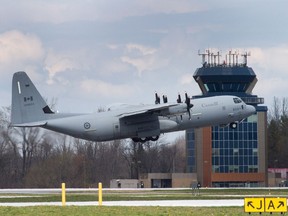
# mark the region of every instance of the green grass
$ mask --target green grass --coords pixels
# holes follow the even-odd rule
[[[278,197],[286,197],[288,193],[288,189],[276,189],[272,190],[266,189],[207,189],[201,189],[199,194],[193,194],[191,190],[155,190],[149,191],[143,190],[129,191],[125,190],[115,191],[103,191],[103,201],[121,201],[144,200],[176,200],[215,199],[243,199],[249,196]],[[30,194],[31,197],[18,197],[14,194],[17,197],[10,198],[6,198],[4,194],[1,194],[0,202],[54,202],[61,201],[61,194],[60,193],[56,194],[39,194],[41,195]],[[98,194],[89,192],[89,193],[80,192],[82,193],[66,193],[66,202],[73,201],[98,201]],[[29,194],[25,194],[25,196],[29,196]]]
[[[244,207],[211,207],[205,208],[201,207],[132,207],[92,206],[37,206],[33,207],[0,207],[0,215],[10,216],[21,215],[21,216],[32,215],[48,216],[53,215],[80,215],[99,215],[103,216],[110,215],[124,216],[129,215],[157,215],[161,216],[186,215],[211,215],[215,216],[220,215],[249,215],[248,213],[244,213]],[[145,200],[149,203],[149,200],[173,200],[206,199],[243,199],[248,196],[253,197],[286,197],[288,193],[287,189],[213,189],[208,189],[202,188],[199,195],[193,194],[191,190],[141,190],[131,191],[127,190],[103,191],[103,201],[138,200]],[[4,196],[13,196],[22,195],[29,196],[29,194],[1,194],[0,202],[61,202],[61,193],[56,193],[54,194],[30,194],[31,197],[17,197],[9,198]],[[77,192],[79,193],[66,192],[66,202],[79,201],[98,201],[98,194],[93,192]],[[270,215],[267,213],[262,213],[262,215]],[[260,215],[255,213],[251,215]]]
[[[47,216],[57,215],[58,216],[63,216],[67,215],[80,216],[92,216],[99,215],[103,216],[118,215],[116,216],[138,215],[153,216],[157,215],[162,216],[170,216],[179,215],[184,216],[189,215],[198,216],[203,215],[207,216],[211,215],[215,216],[219,215],[244,215],[243,208],[237,207],[224,208],[222,207],[215,208],[181,207],[103,207],[94,207],[84,206],[80,207],[76,206],[56,207],[56,206],[51,207],[45,206],[39,206],[37,207],[21,207],[23,208],[15,207],[0,207],[0,215],[11,216],[19,215],[24,216],[28,215]]]

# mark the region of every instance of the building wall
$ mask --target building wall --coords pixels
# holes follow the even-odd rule
[[[140,176],[140,180],[138,180],[144,184],[144,188],[152,188],[153,186],[151,183],[156,180],[157,181],[158,180],[159,184],[161,181],[170,180],[172,184],[171,187],[174,188],[189,188],[193,185],[197,184],[198,181],[196,173],[149,173],[145,174],[141,174]]]
[[[187,156],[190,160],[187,161],[187,172],[197,172],[199,181],[205,186],[219,186],[223,187],[248,185],[253,186],[266,186],[268,181],[267,174],[267,106],[258,106],[264,103],[264,98],[260,98],[256,95],[252,95],[252,91],[257,82],[257,78],[252,68],[247,66],[247,61],[243,64],[234,64],[234,60],[231,64],[209,64],[209,54],[203,52],[202,56],[203,60],[203,66],[196,69],[193,77],[198,84],[203,94],[191,97],[195,99],[212,96],[223,95],[234,95],[239,97],[247,104],[254,105],[258,113],[251,116],[238,124],[238,128],[233,130],[228,127],[222,128],[218,126],[196,129],[187,130]],[[193,169],[193,158],[195,158],[196,164],[196,169]],[[192,151],[193,143],[196,151]],[[204,61],[207,56],[208,63]],[[227,54],[231,57],[231,51]]]
[[[258,117],[258,141],[259,143],[258,152],[260,156],[259,157],[259,172],[264,173],[265,173],[265,186],[268,186],[268,153],[267,134],[267,112],[259,112],[257,113]]]
[[[202,146],[203,140],[203,135],[202,137],[203,132],[203,128],[198,128],[196,129],[192,129],[190,130],[194,132],[195,142],[195,144],[196,148],[194,154],[195,154],[196,162],[196,169],[198,178],[198,182],[199,181],[203,182],[203,177],[204,179],[203,172],[204,166],[203,160],[204,162],[203,153],[203,144]]]
[[[192,187],[192,186],[197,184],[198,180],[197,179],[197,174],[195,173],[173,173],[172,176],[172,187],[175,188],[183,188]]]
[[[271,187],[287,187],[288,185],[288,168],[268,168],[268,186]]]
[[[268,184],[267,169],[267,112],[258,112],[257,114],[250,117],[239,124],[237,129],[233,130],[228,127],[222,128],[218,127],[220,126],[192,129],[186,132],[190,133],[194,132],[196,164],[198,179],[204,187],[233,186],[243,186],[248,184],[254,186],[265,186]]]
[[[213,173],[211,178],[212,182],[244,182],[242,183],[251,182],[264,182],[265,180],[265,173]],[[263,185],[258,185],[261,186],[265,186]]]
[[[212,160],[211,155],[212,157],[212,128],[210,127],[206,127],[202,129],[202,148],[203,162],[202,160],[203,166],[202,164],[203,170],[203,176],[202,185],[205,187],[211,187],[211,178],[212,164]]]
[[[111,180],[110,181],[110,188],[138,188],[139,186],[139,180],[137,179],[113,179]]]

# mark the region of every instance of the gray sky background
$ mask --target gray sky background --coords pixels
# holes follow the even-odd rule
[[[258,81],[253,93],[265,98],[266,105],[271,106],[274,96],[281,98],[287,96],[288,84],[288,74],[287,70],[288,62],[288,0],[205,0],[141,0],[29,0],[25,1],[17,0],[0,0],[0,106],[9,106],[11,102],[11,81],[13,73],[17,71],[26,71],[30,76],[43,96],[50,101],[54,98],[58,100],[56,108],[62,112],[94,112],[100,107],[117,102],[130,103],[154,103],[154,93],[167,94],[169,101],[176,101],[178,92],[184,95],[185,91],[192,95],[200,94],[200,90],[192,76],[197,67],[201,67],[201,59],[198,55],[198,49],[203,50],[207,48],[220,50],[224,53],[229,50],[250,51],[252,56],[248,58],[248,66],[252,67],[257,75]]]

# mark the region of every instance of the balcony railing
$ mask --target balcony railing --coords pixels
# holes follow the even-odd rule
[[[259,104],[264,104],[264,98],[254,97],[243,97],[241,98],[246,104],[250,104],[254,105]]]

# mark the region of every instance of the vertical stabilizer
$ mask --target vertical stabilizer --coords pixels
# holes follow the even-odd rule
[[[13,75],[12,86],[12,97],[11,118],[11,122],[12,126],[15,125],[19,125],[23,124],[24,127],[26,123],[40,122],[48,118],[46,114],[53,113],[40,94],[30,79],[25,72],[17,72]]]

